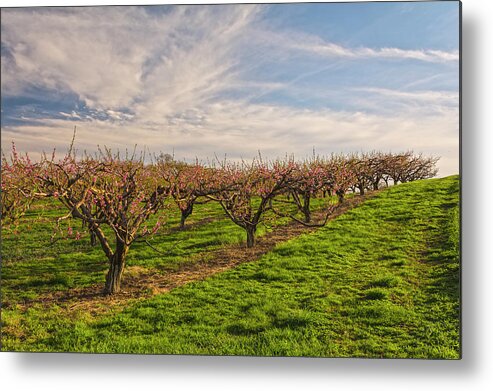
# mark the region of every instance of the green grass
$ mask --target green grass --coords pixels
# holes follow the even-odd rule
[[[36,305],[25,312],[15,306],[3,312],[3,320],[10,333],[4,336],[3,350],[107,352],[181,354],[290,356],[435,358],[459,359],[459,247],[458,176],[422,181],[392,187],[329,223],[326,227],[281,244],[257,261],[240,266],[202,281],[190,284],[98,317],[84,312],[72,312],[69,319],[56,305],[46,309]]]
[[[63,239],[50,243],[56,219],[66,214],[56,201],[45,200],[35,204],[21,220],[16,235],[8,228],[2,228],[2,288],[3,302],[10,304],[34,299],[44,293],[98,284],[103,288],[104,276],[108,268],[106,259],[99,245],[91,247],[87,236],[78,241],[71,239]],[[149,240],[155,250],[142,241],[133,243],[127,259],[127,266],[138,266],[153,271],[164,272],[178,269],[185,264],[192,263],[223,246],[245,242],[245,232],[228,219],[219,205],[213,202],[196,206],[193,214],[186,221],[187,229],[182,231],[175,229],[179,226],[180,214],[175,205],[171,203],[165,212],[168,216],[163,230]],[[267,219],[268,223],[260,225],[256,235],[261,236],[270,231],[276,226],[288,223],[288,218],[279,219],[271,215]],[[79,220],[62,223],[61,229],[65,232],[70,223],[74,231],[81,229]],[[326,200],[314,200],[314,208],[320,208]],[[111,232],[106,231],[109,241],[113,239]],[[157,217],[153,217],[150,222],[151,226]]]

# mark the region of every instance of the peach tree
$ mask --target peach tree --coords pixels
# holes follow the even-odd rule
[[[86,156],[77,160],[75,154],[69,153],[59,161],[45,159],[38,180],[45,196],[53,197],[60,201],[68,213],[59,219],[73,218],[82,220],[97,239],[109,263],[104,290],[106,294],[118,293],[121,289],[121,283],[126,261],[126,257],[130,247],[138,238],[154,234],[159,228],[161,221],[150,224],[148,219],[163,206],[168,193],[156,177],[153,166],[145,166],[143,158],[122,157],[107,150],[96,157]]]
[[[278,160],[271,162],[264,162],[259,158],[250,163],[242,162],[241,164],[225,163],[220,168],[215,170],[214,178],[215,182],[215,193],[208,195],[209,198],[219,202],[227,216],[237,225],[246,231],[247,239],[246,243],[248,248],[254,247],[255,241],[255,236],[258,226],[264,219],[267,211],[271,210],[274,197],[283,193],[292,179],[291,174],[296,166],[292,160]]]

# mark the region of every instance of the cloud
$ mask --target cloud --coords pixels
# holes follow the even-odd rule
[[[75,119],[81,119],[81,116],[74,111],[70,112],[72,113],[59,112],[59,114],[66,118]]]
[[[439,115],[445,112],[458,112],[459,102],[459,93],[454,91],[441,91],[429,90],[407,91],[382,88],[368,87],[358,87],[350,89],[351,95],[354,105],[383,113],[396,112],[405,113],[416,116],[428,116]]]
[[[353,90],[378,94],[391,98],[402,100],[428,102],[426,103],[444,104],[450,106],[457,106],[459,99],[459,93],[454,91],[431,91],[427,90],[415,91],[404,91],[381,88],[370,87],[364,88],[360,87]]]
[[[190,99],[203,99],[213,94],[235,76],[231,69],[236,64],[233,51],[243,36],[243,31],[250,23],[261,7],[252,5],[237,7],[171,7],[163,14],[152,14],[141,7],[99,7],[51,9],[2,9],[2,62],[6,62],[2,70],[2,93],[15,95],[31,87],[36,87],[75,92],[89,107],[116,110],[129,107],[142,111],[141,115],[149,115],[147,107],[166,106],[171,111],[191,103]]]
[[[408,50],[392,47],[375,48],[365,47],[346,47],[323,39],[315,35],[289,31],[281,33],[270,31],[267,38],[263,42],[280,44],[285,48],[310,54],[325,57],[340,58],[356,60],[379,59],[391,59],[414,60],[436,63],[455,62],[459,61],[459,54],[458,50],[450,51],[435,50],[431,49]]]
[[[26,87],[36,87],[75,92],[90,105],[94,103],[112,107],[127,106],[138,93],[139,89],[138,81],[141,61],[152,44],[146,43],[144,34],[126,29],[124,19],[129,23],[143,23],[142,14],[136,10],[129,19],[129,12],[117,7],[109,13],[108,9],[81,8],[83,9],[65,9],[57,11],[50,9],[39,9],[35,11],[17,10],[2,10],[2,42],[12,55],[15,67],[1,76],[4,81],[2,88],[7,93]],[[124,42],[133,42],[137,44],[124,46]],[[25,85],[19,85],[18,80],[25,80]],[[148,27],[153,33],[153,26]]]

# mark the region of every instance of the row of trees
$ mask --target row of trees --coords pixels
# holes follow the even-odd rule
[[[365,154],[335,155],[328,157],[315,156],[305,161],[295,161],[292,157],[268,162],[259,157],[251,162],[232,163],[227,161],[206,165],[198,163],[190,164],[159,157],[146,165],[144,155],[114,153],[110,150],[101,150],[95,155],[86,155],[78,159],[72,149],[61,159],[44,155],[40,161],[32,162],[27,155],[19,155],[13,146],[11,157],[2,156],[1,203],[1,216],[3,224],[18,220],[36,199],[49,197],[58,200],[67,212],[56,221],[79,218],[95,243],[99,243],[109,263],[104,292],[108,294],[119,293],[127,254],[134,240],[152,235],[157,232],[166,217],[172,199],[181,212],[180,228],[184,228],[186,220],[197,203],[218,202],[228,217],[237,225],[245,230],[247,247],[254,247],[256,230],[268,211],[281,216],[288,216],[302,224],[312,225],[311,199],[336,195],[340,204],[349,190],[363,195],[367,191],[394,184],[436,176],[436,158],[415,155],[411,152],[397,154],[374,152]],[[326,216],[324,225],[335,207],[329,201],[325,209]],[[150,216],[158,215],[157,222],[150,224]],[[288,208],[278,206],[288,204]],[[299,213],[286,213],[295,210]]]

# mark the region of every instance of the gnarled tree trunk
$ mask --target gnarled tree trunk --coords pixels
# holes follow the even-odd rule
[[[106,276],[106,281],[104,293],[109,295],[114,294],[120,292],[121,286],[121,282],[124,269],[125,265],[125,261],[128,250],[128,246],[121,240],[117,239],[116,249],[113,255],[110,260],[110,267],[108,272]]]
[[[336,191],[337,197],[338,195],[338,200],[339,204],[342,204],[344,201],[344,197],[345,195],[343,191]]]
[[[191,204],[189,204],[186,209],[182,210],[181,211],[180,225],[180,229],[184,229],[185,227],[185,222],[188,217],[192,214],[193,210],[193,203]]]
[[[304,194],[303,199],[303,204],[302,211],[304,215],[304,222],[306,223],[310,223],[311,219],[310,202],[311,199],[310,194]]]
[[[95,232],[91,229],[90,230],[90,243],[92,247],[96,246],[98,242],[97,241],[97,237]]]
[[[251,248],[254,246],[255,242],[255,238],[256,226],[254,225],[249,225],[245,228],[247,235],[247,248]]]

